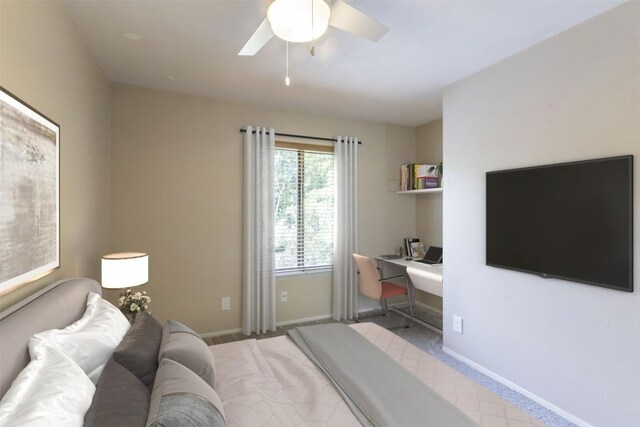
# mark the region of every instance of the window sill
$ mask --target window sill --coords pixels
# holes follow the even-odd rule
[[[288,278],[301,277],[320,276],[332,274],[333,270],[332,265],[331,267],[322,268],[306,270],[277,271],[275,272],[276,278]]]

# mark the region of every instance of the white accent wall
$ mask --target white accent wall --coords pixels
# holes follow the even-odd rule
[[[444,201],[444,243],[446,264],[444,294],[445,348],[502,377],[562,410],[581,424],[622,427],[640,425],[640,165],[640,2],[629,2],[452,85],[444,92],[444,163],[446,167]],[[635,292],[628,293],[485,266],[485,175],[486,171],[621,155],[635,155]],[[464,335],[453,332],[451,319],[454,314],[464,318]]]

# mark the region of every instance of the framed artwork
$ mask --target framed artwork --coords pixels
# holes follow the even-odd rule
[[[4,89],[0,87],[0,281],[0,294],[50,273],[60,267],[60,189],[59,178],[60,126]]]

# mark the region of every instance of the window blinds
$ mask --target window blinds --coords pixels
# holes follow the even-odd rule
[[[333,147],[304,144],[276,143],[274,169],[276,265],[276,270],[281,272],[309,270],[330,267],[333,259],[335,188]]]

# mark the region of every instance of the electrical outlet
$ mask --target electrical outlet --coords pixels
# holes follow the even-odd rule
[[[458,333],[463,334],[463,320],[461,317],[453,315],[453,330]]]
[[[286,291],[281,291],[281,301],[282,303],[286,303],[288,300],[288,291],[284,290]]]
[[[222,297],[221,300],[221,310],[225,311],[231,309],[230,297]]]

